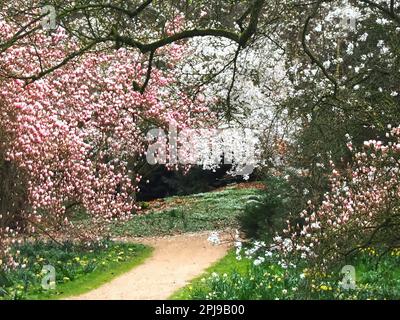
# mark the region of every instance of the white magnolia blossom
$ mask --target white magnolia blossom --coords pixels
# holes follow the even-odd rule
[[[256,43],[240,52],[237,59],[235,72],[233,60],[238,46],[227,39],[219,39],[204,37],[189,40],[193,53],[187,60],[182,62],[182,70],[188,77],[182,80],[187,82],[200,81],[208,74],[215,74],[214,80],[204,85],[204,96],[207,102],[212,104],[218,101],[225,101],[230,96],[230,110],[233,117],[231,121],[222,120],[217,127],[222,131],[210,139],[206,139],[202,136],[191,134],[191,151],[197,163],[202,165],[206,169],[214,169],[222,163],[232,164],[232,168],[228,173],[234,175],[242,175],[245,179],[256,168],[264,165],[262,142],[272,145],[274,137],[286,134],[289,127],[285,120],[285,113],[278,112],[277,108],[283,100],[295,93],[293,89],[286,70],[284,52],[266,38],[258,39]],[[296,73],[296,64],[290,70]],[[269,159],[275,161],[279,159]]]

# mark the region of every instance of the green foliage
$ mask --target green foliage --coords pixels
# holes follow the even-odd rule
[[[302,181],[308,184],[307,188],[313,196],[318,194],[322,195],[326,190],[326,181],[323,176],[329,168],[328,162],[332,159],[338,168],[343,168],[352,161],[351,153],[346,145],[350,136],[354,147],[362,146],[364,141],[378,138],[384,142],[388,124],[396,125],[400,122],[399,103],[399,96],[395,93],[399,87],[400,81],[398,70],[400,65],[399,55],[400,51],[396,23],[380,24],[378,17],[383,13],[378,11],[357,23],[357,31],[342,38],[335,39],[337,46],[333,46],[329,41],[311,41],[309,45],[320,62],[329,61],[334,57],[342,62],[327,69],[328,73],[335,78],[339,84],[337,92],[333,95],[331,86],[318,86],[326,80],[324,73],[320,72],[310,78],[299,76],[305,71],[310,70],[309,57],[305,54],[301,44],[291,40],[292,35],[287,32],[288,56],[288,63],[298,60],[302,61],[302,70],[298,71],[294,83],[297,94],[289,97],[283,101],[282,106],[293,120],[300,123],[292,139],[294,152],[290,155],[289,165],[299,169],[308,169],[310,175]],[[323,23],[327,13],[321,10],[321,14],[315,17],[314,24]],[[381,54],[380,43],[384,43],[390,54]],[[347,49],[354,45],[354,53],[348,54]],[[313,40],[316,35],[310,28],[309,34]],[[359,41],[361,35],[367,35],[366,41]],[[305,10],[300,10],[298,14],[303,15]],[[353,2],[353,6],[358,6],[357,2]]]
[[[107,242],[93,244],[89,247],[65,243],[61,245],[50,242],[37,242],[33,243],[27,243],[13,247],[15,253],[19,251],[17,256],[18,268],[0,272],[0,299],[17,299],[58,298],[81,293],[94,288],[109,280],[138,263],[148,256],[151,250],[147,246],[136,244],[127,244]],[[41,286],[41,282],[44,276],[42,269],[44,265],[53,265],[56,271],[56,290],[44,290]]]
[[[288,182],[283,178],[270,176],[265,181],[266,189],[261,195],[249,197],[244,211],[238,217],[241,229],[248,238],[265,240],[270,238],[276,231],[280,231],[282,228],[284,219],[286,218],[291,209],[290,195],[293,193]]]
[[[286,269],[279,266],[276,260],[272,259],[266,263],[255,265],[253,260],[244,259],[234,261],[230,258],[234,255],[233,250],[229,255],[230,259],[225,258],[208,270],[201,280],[197,279],[174,295],[172,299],[244,300],[309,299],[350,299],[400,299],[400,289],[399,272],[397,267],[400,261],[399,251],[395,251],[390,255],[386,256],[376,267],[378,257],[367,252],[362,253],[352,262],[356,270],[356,288],[347,290],[342,288],[339,284],[343,277],[339,270],[326,274],[310,274],[304,266]],[[226,273],[220,272],[222,270],[230,270]]]
[[[147,202],[140,202],[139,205],[142,209],[148,209],[149,207],[149,203]]]
[[[190,284],[174,293],[170,298],[174,300],[181,300],[194,299],[194,291],[209,290],[206,282],[206,278],[210,277],[214,273],[222,275],[226,274],[226,275],[234,273],[237,274],[245,274],[250,266],[251,262],[248,260],[243,259],[239,261],[236,258],[235,252],[232,249],[227,255],[217,262],[208,268],[203,274],[196,278],[192,280]]]
[[[220,191],[205,193],[201,193],[190,196],[180,197],[173,197],[165,199],[166,205],[173,204],[170,208],[151,212],[141,215],[133,217],[131,221],[115,224],[112,229],[113,235],[134,236],[148,236],[165,235],[189,232],[230,228],[234,228],[238,227],[238,223],[237,218],[244,209],[247,201],[250,196],[259,195],[262,191],[255,189],[236,189],[234,187]]]

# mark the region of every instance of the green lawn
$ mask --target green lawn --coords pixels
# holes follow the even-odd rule
[[[234,272],[241,274],[245,274],[249,267],[250,262],[248,260],[244,260],[238,261],[235,254],[234,250],[230,250],[227,255],[215,263],[211,266],[201,275],[192,280],[189,285],[188,285],[174,293],[169,299],[176,300],[190,300],[192,297],[194,287],[197,290],[208,289],[207,285],[204,281],[208,276],[209,278],[212,273],[216,273],[222,275],[227,274],[231,274]]]
[[[151,255],[152,248],[139,244],[110,243],[89,249],[70,244],[59,245],[52,243],[26,244],[14,249],[20,251],[19,259],[24,268],[20,268],[0,274],[0,299],[60,299],[85,293],[98,287],[138,265]],[[56,273],[56,290],[45,290],[40,286],[43,275],[41,271],[44,265],[54,265]]]
[[[164,200],[164,205],[162,209],[155,208],[151,209],[144,215],[133,217],[131,221],[122,223],[116,223],[113,227],[113,234],[117,236],[137,236],[135,237],[148,236],[167,235],[198,231],[230,228],[234,228],[238,226],[237,217],[244,209],[248,198],[261,193],[259,189],[237,189],[233,186],[222,191],[203,193],[181,197],[171,197]]]
[[[174,300],[194,300],[198,299],[223,300],[229,299],[236,300],[285,299],[316,300],[325,299],[330,300],[337,299],[356,300],[377,299],[400,299],[400,271],[398,267],[400,263],[400,250],[395,250],[390,254],[386,256],[377,265],[378,257],[372,248],[355,257],[351,263],[356,269],[356,290],[345,290],[338,284],[343,277],[338,270],[326,274],[312,275],[308,274],[306,266],[299,266],[293,269],[284,269],[272,261],[255,266],[250,259],[237,260],[233,249],[223,258],[212,266],[202,275],[192,280],[188,285],[174,293],[170,298]]]

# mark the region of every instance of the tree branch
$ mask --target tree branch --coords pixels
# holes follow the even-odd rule
[[[151,76],[152,66],[155,53],[155,51],[151,51],[150,54],[148,63],[148,67],[146,75],[146,78],[144,83],[140,89],[140,93],[143,94],[144,94],[145,91],[150,80]]]
[[[334,94],[335,96],[338,88],[338,84],[335,78],[331,75],[328,72],[323,65],[307,45],[306,41],[306,37],[308,29],[311,19],[313,19],[317,14],[320,6],[323,1],[322,0],[317,2],[317,3],[314,7],[312,12],[310,16],[308,16],[305,22],[302,34],[302,46],[305,52],[312,62],[316,64],[321,70],[325,76],[334,86]]]
[[[361,2],[366,4],[373,8],[380,10],[383,13],[388,17],[390,18],[399,24],[400,24],[400,16],[395,13],[394,10],[394,1],[392,0],[390,4],[390,7],[386,7],[381,4],[375,3],[374,1],[368,0],[360,0]]]

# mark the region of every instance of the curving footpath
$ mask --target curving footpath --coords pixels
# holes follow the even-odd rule
[[[124,241],[129,241],[151,245],[154,249],[152,256],[142,264],[97,289],[71,299],[94,300],[111,300],[115,299],[130,300],[161,300],[166,299],[172,295],[178,289],[185,286],[190,280],[203,273],[205,269],[224,256],[233,243],[232,237],[229,232],[220,233],[221,245],[213,245],[207,240],[210,232],[203,232],[199,233],[186,234],[164,237],[128,239],[121,239]]]

